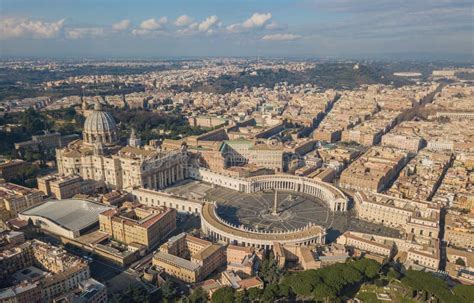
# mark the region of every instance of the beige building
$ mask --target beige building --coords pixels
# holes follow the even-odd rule
[[[200,266],[197,264],[186,259],[170,254],[159,251],[153,255],[153,265],[157,266],[163,269],[167,274],[185,282],[190,283],[195,283],[201,281],[200,272]]]
[[[380,224],[401,230],[408,234],[416,234],[414,235],[430,238],[437,238],[439,233],[440,209],[439,205],[428,202],[417,201],[395,198],[387,195],[367,192],[357,192],[354,196],[355,210],[359,219]]]
[[[0,262],[5,264],[22,260],[14,265],[17,272],[11,272],[7,278],[14,279],[16,284],[4,293],[8,296],[5,302],[52,302],[56,297],[73,290],[78,287],[80,282],[90,278],[90,272],[88,262],[68,253],[63,249],[37,240],[33,240],[15,247],[16,254],[9,250],[0,252],[1,257]],[[25,267],[30,271],[24,271]],[[34,276],[29,274],[34,272]]]
[[[83,180],[83,178],[77,175],[64,176],[58,175],[48,175],[41,177],[37,178],[38,185],[38,189],[48,196],[58,199],[64,199],[71,198],[77,194],[92,194],[105,189],[105,184],[103,181],[87,180]]]
[[[128,245],[133,244],[137,244],[142,245],[150,249],[154,248],[164,237],[176,229],[176,212],[173,208],[144,206],[139,206],[123,207],[119,209],[113,209],[107,210],[99,215],[100,231],[107,233],[115,240]]]
[[[15,216],[20,212],[30,207],[38,204],[43,201],[43,193],[39,190],[27,188],[22,186],[11,183],[0,183],[0,219],[7,220]]]
[[[386,193],[392,196],[405,199],[426,201],[431,199],[437,190],[440,183],[444,176],[447,169],[451,162],[451,154],[449,153],[430,152],[432,151],[422,150],[413,158],[409,162],[401,171],[397,179]]]
[[[221,152],[226,162],[226,166],[230,166],[246,164],[252,164],[266,168],[273,169],[277,172],[282,172],[284,167],[283,150],[282,146],[272,146],[261,142],[242,139],[225,141],[221,148]]]
[[[225,286],[231,287],[235,289],[239,292],[254,288],[260,289],[264,289],[264,284],[262,280],[258,277],[251,277],[243,279],[233,271],[227,270],[222,273],[220,279],[220,285]]]
[[[444,239],[448,244],[458,248],[467,249],[474,249],[474,214],[472,213],[463,215],[459,213],[454,211],[450,211],[446,216],[445,223],[445,230]]]
[[[379,256],[384,256],[381,261],[393,258],[397,262],[404,264],[407,268],[412,267],[418,269],[438,270],[440,259],[439,241],[437,238],[427,239],[420,237],[412,236],[400,238],[388,237],[372,234],[348,231],[338,238],[337,242],[360,251],[364,253],[373,254],[374,257]],[[388,247],[392,248],[389,256],[388,252]]]
[[[474,253],[463,250],[456,249],[451,247],[446,247],[446,253],[447,259],[446,270],[450,276],[452,278],[459,281],[464,284],[474,284]]]
[[[214,128],[225,124],[227,121],[226,119],[218,117],[206,116],[193,116],[188,118],[188,121],[191,126],[200,127],[210,128]]]
[[[398,173],[408,160],[408,154],[402,151],[390,148],[377,146],[370,149],[355,161],[346,169],[342,172],[339,184],[342,187],[357,190],[366,190],[378,192],[382,191]]]
[[[160,207],[162,206],[172,208],[181,213],[189,213],[200,214],[204,202],[200,200],[183,197],[170,194],[165,192],[148,189],[143,189],[139,188],[132,191],[132,195],[134,196],[136,201],[142,204],[154,207]]]
[[[423,139],[420,137],[411,137],[403,135],[398,135],[389,133],[384,135],[383,134],[382,140],[381,142],[382,146],[394,147],[406,150],[408,151],[417,152],[423,147]]]
[[[413,248],[409,249],[407,253],[407,260],[408,264],[412,263],[415,265],[421,266],[427,268],[431,270],[437,271],[439,268],[440,259],[439,242],[437,239],[433,240],[434,244],[433,246],[425,246],[421,249]]]
[[[13,178],[16,177],[21,170],[29,166],[30,164],[22,160],[16,159],[8,161],[1,163],[0,164],[0,178],[4,179],[5,181],[9,181]]]
[[[348,231],[337,238],[337,243],[366,252],[373,254],[380,255],[390,259],[394,256],[395,250],[394,243],[390,241],[385,241],[382,243],[376,241],[370,237],[364,237],[364,235],[353,233]]]
[[[85,179],[92,179],[98,181],[104,181],[108,187],[118,189],[131,189],[135,187],[151,188],[156,189],[163,188],[187,177],[186,166],[188,157],[185,149],[163,152],[151,146],[144,148],[137,145],[140,140],[130,140],[130,146],[123,147],[118,144],[117,125],[110,114],[102,110],[100,105],[96,104],[95,110],[86,118],[83,133],[83,140],[77,140],[72,142],[65,148],[55,150],[59,174],[68,176],[73,175],[78,175]]]
[[[225,249],[223,246],[182,233],[169,239],[167,243],[163,244],[153,258],[153,264],[164,269],[166,273],[186,282],[193,283],[201,281],[226,262]]]
[[[227,261],[229,263],[241,263],[247,258],[253,255],[254,253],[254,248],[252,247],[246,247],[235,245],[229,244],[226,249]]]
[[[246,247],[229,244],[226,249],[226,253],[227,265],[226,269],[238,273],[240,272],[249,275],[251,275],[253,271],[253,267],[255,258],[254,247]]]

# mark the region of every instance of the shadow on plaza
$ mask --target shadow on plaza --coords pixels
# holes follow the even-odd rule
[[[226,221],[232,224],[236,225],[240,225],[241,223],[238,217],[237,212],[239,208],[234,206],[228,205],[218,205],[217,212],[218,216],[219,216]]]

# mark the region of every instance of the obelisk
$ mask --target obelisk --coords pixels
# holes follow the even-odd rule
[[[277,214],[278,216],[277,204],[278,200],[277,202],[277,190],[275,190],[274,202],[272,215],[276,216]]]

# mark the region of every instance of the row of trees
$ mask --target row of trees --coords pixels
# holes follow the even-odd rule
[[[409,270],[401,280],[401,282],[412,290],[413,296],[421,300],[426,301],[431,300],[435,302],[438,298],[441,302],[466,303],[470,303],[474,302],[474,286],[470,285],[456,285],[452,290],[448,287],[447,283],[430,273],[412,270]]]
[[[446,282],[431,273],[409,270],[403,275],[394,268],[387,266],[382,267],[378,262],[369,259],[349,260],[345,263],[336,264],[322,269],[295,272],[279,273],[276,278],[273,267],[274,259],[270,255],[262,262],[262,270],[259,275],[265,282],[264,289],[254,288],[242,291],[237,291],[230,287],[223,287],[214,292],[211,298],[212,303],[223,303],[232,302],[239,303],[262,302],[273,302],[281,300],[287,302],[309,301],[314,302],[342,302],[346,299],[353,297],[364,283],[373,283],[380,287],[385,286],[389,280],[399,280],[409,291],[409,297],[422,302],[470,303],[474,301],[474,286],[464,285],[458,285],[450,289]],[[142,303],[151,302],[167,302],[202,303],[209,301],[206,292],[200,287],[196,288],[189,296],[180,298],[177,289],[179,288],[172,282],[168,281],[161,287],[160,291],[153,294],[148,294],[145,289],[138,285],[131,286],[122,292],[111,296],[111,302],[138,302]]]
[[[74,107],[69,108],[43,112],[37,111],[31,108],[21,113],[8,114],[4,117],[0,119],[0,125],[9,124],[21,124],[21,129],[11,133],[0,131],[0,154],[17,155],[11,153],[14,147],[14,143],[31,139],[32,135],[42,134],[46,131],[57,131],[64,135],[81,133],[85,118],[81,115],[78,115]],[[165,138],[176,139],[183,137],[194,135],[200,135],[207,130],[197,127],[192,127],[182,115],[178,113],[174,114],[164,114],[142,109],[125,110],[116,108],[111,110],[111,112],[117,122],[121,124],[121,133],[122,137],[128,136],[132,127],[140,131],[140,135],[145,142],[151,139],[161,139]],[[157,130],[167,131],[161,135]]]
[[[171,281],[166,281],[159,290],[152,293],[149,293],[142,285],[138,284],[130,285],[124,290],[120,292],[109,295],[109,302],[114,303],[141,303],[164,302],[174,302],[178,297],[178,293],[176,284]]]
[[[111,112],[116,121],[120,121],[123,131],[129,132],[132,127],[140,131],[140,136],[145,142],[151,139],[161,139],[165,138],[176,139],[183,137],[194,135],[199,135],[205,132],[206,130],[196,127],[191,127],[183,115],[177,114],[166,114],[140,109],[127,110],[119,109],[112,109]],[[158,130],[163,130],[167,132],[166,134],[161,134],[156,131]]]
[[[6,114],[0,121],[0,125],[11,124],[21,124],[20,128],[12,132],[0,131],[0,153],[16,156],[10,152],[14,149],[14,143],[30,140],[33,135],[39,135],[44,134],[44,131],[57,131],[64,135],[80,133],[84,120],[83,116],[77,115],[74,108],[70,106],[70,108],[46,112],[39,112],[31,108],[21,113]]]
[[[408,290],[411,298],[421,302],[470,303],[474,302],[474,285],[457,285],[452,288],[444,281],[431,273],[409,270],[403,275],[393,268],[381,268],[380,264],[372,260],[366,259],[361,259],[356,261],[350,261],[344,264],[336,264],[326,268],[315,270],[310,270],[287,274],[277,283],[266,284],[264,289],[253,289],[237,292],[229,287],[218,289],[212,296],[211,301],[216,303],[233,302],[273,302],[278,300],[291,301],[334,302],[341,302],[353,296],[363,283],[373,283],[380,287],[385,286],[389,280],[399,279]],[[201,296],[199,300],[189,302],[206,302],[206,298]],[[203,294],[203,289],[194,291]]]
[[[352,293],[354,289],[358,289],[362,283],[373,281],[378,277],[381,266],[378,262],[368,259],[362,259],[354,261],[350,261],[344,264],[337,264],[318,270],[309,270],[292,274],[285,276],[280,284],[285,288],[289,289],[290,294],[294,294],[298,297],[304,299],[325,301],[327,302],[343,297],[349,293]]]
[[[373,282],[378,277],[381,266],[378,262],[369,259],[351,260],[343,264],[336,264],[325,268],[314,270],[308,270],[299,272],[287,273],[280,277],[275,273],[273,267],[274,261],[270,256],[268,259],[268,265],[262,265],[262,269],[267,266],[264,274],[260,274],[266,285],[264,289],[252,289],[237,292],[228,287],[222,288],[213,293],[211,301],[216,303],[233,302],[273,302],[280,299],[287,301],[304,301],[335,302],[340,301],[349,294],[354,294],[364,282]]]

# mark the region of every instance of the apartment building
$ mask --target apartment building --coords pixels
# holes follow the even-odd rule
[[[391,148],[375,146],[370,149],[355,161],[346,169],[342,172],[339,184],[342,187],[357,190],[366,190],[378,192],[382,191],[396,176],[400,169],[405,165],[409,158],[409,154],[403,151]]]
[[[40,190],[32,189],[11,183],[0,182],[0,219],[7,220],[12,218],[22,211],[29,207],[39,204],[43,201],[43,194]]]
[[[130,205],[117,209],[110,209],[105,211],[99,215],[99,219],[100,231],[104,232],[110,235],[113,239],[128,245],[133,244],[143,245],[148,249],[154,248],[163,238],[176,229],[176,210],[162,206],[160,207],[154,207],[143,205],[138,206],[134,205]]]
[[[383,194],[367,192],[357,192],[354,197],[355,207],[358,218],[363,220],[380,224],[401,230],[408,234],[415,234],[419,236],[430,238],[437,238],[439,233],[439,228],[440,214],[441,210],[439,205],[424,201],[416,201],[398,198]]]
[[[167,243],[163,244],[158,252],[154,255],[153,260],[154,265],[162,268],[168,274],[189,283],[193,283],[201,281],[218,268],[226,263],[225,248],[218,244],[214,244],[211,242],[194,237],[185,233],[182,233],[169,239]]]

